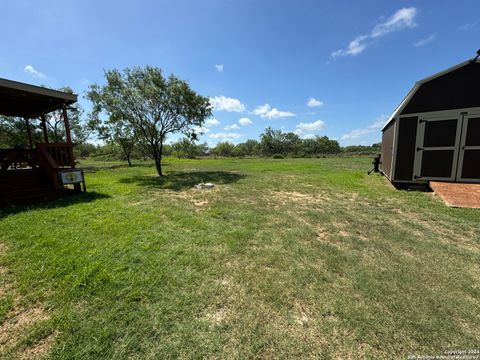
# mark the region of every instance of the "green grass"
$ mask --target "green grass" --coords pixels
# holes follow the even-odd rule
[[[85,162],[88,194],[36,206],[7,209],[0,213],[0,350],[7,359],[35,352],[53,359],[246,358],[405,358],[410,354],[441,354],[448,349],[478,349],[480,338],[480,212],[473,210],[448,208],[430,193],[396,191],[379,175],[366,176],[371,161],[364,158],[328,158],[322,159],[166,160],[166,177],[158,178],[153,167],[145,163],[129,168],[120,163]],[[214,190],[196,190],[191,187],[202,180],[218,184]]]

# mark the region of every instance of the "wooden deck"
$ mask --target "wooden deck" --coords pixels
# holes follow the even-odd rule
[[[430,186],[437,196],[439,196],[445,203],[447,205],[451,207],[462,208],[469,208],[480,209],[480,184],[451,183],[443,182],[430,182]]]
[[[64,185],[60,178],[61,173],[67,171],[75,169],[75,163],[73,155],[73,144],[55,143],[41,144],[36,144],[36,149],[5,149],[0,152],[0,207],[17,204],[24,204],[57,199],[67,194],[68,190],[68,185]],[[81,191],[81,183],[71,183],[75,191]],[[83,191],[85,191],[85,184],[83,180]]]

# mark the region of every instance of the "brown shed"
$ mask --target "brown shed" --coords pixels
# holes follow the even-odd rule
[[[380,169],[392,183],[425,183],[429,181],[465,182],[480,183],[480,64],[477,59],[467,61],[427,78],[417,82],[391,116],[382,130],[382,152]]]

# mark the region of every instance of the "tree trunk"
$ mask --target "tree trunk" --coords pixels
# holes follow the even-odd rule
[[[163,176],[162,170],[162,166],[161,162],[163,154],[163,135],[161,139],[160,138],[159,148],[157,152],[156,150],[155,157],[155,163],[157,171],[159,175],[159,176]]]
[[[161,155],[155,157],[155,164],[157,172],[159,176],[163,176],[162,169],[161,159]]]
[[[122,146],[124,153],[124,154],[129,165],[129,167],[132,167],[131,158],[131,151],[127,151],[129,150],[124,146]]]

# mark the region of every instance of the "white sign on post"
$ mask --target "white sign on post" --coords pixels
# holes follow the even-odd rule
[[[72,170],[68,171],[62,171],[60,174],[61,180],[63,185],[72,184],[78,184],[83,182],[83,174],[81,170]]]

